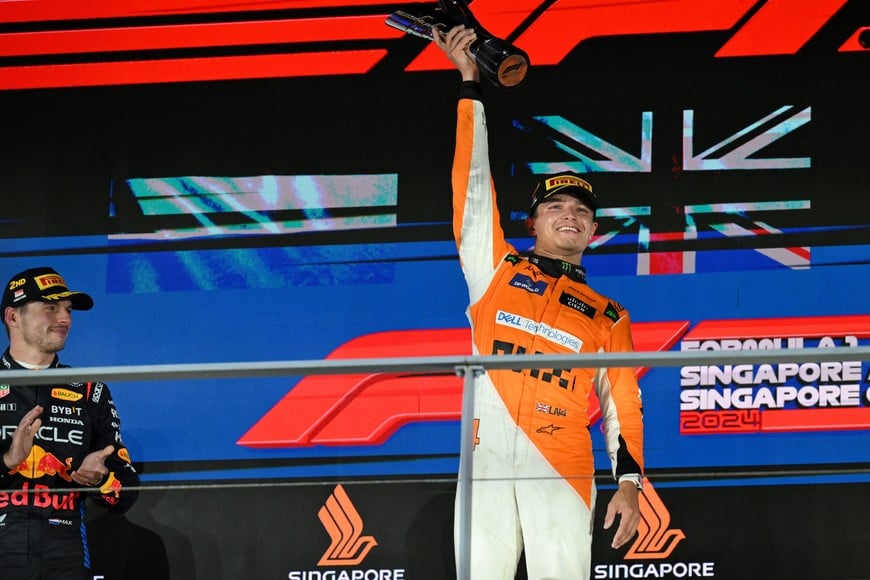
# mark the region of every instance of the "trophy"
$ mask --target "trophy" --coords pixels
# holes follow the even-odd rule
[[[473,15],[465,0],[438,0],[437,6],[428,10],[415,8],[415,13],[404,11],[396,11],[387,17],[385,24],[414,36],[432,40],[434,28],[445,34],[453,26],[461,24],[476,31],[477,39],[469,47],[469,52],[476,62],[481,73],[497,86],[504,88],[516,87],[525,77],[529,64],[529,58],[525,52],[502,39],[495,37],[484,29]]]

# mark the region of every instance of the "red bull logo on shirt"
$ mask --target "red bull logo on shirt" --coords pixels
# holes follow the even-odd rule
[[[110,504],[114,504],[117,503],[120,497],[120,492],[123,486],[119,480],[115,476],[113,472],[110,472],[106,482],[100,487],[100,491],[103,496],[103,500]]]
[[[20,490],[8,491],[0,491],[0,509],[12,506],[27,506],[31,505],[38,508],[44,508],[58,510],[68,510],[73,511],[77,509],[76,500],[81,493],[75,491],[66,493],[54,493],[48,486],[41,484],[35,484],[31,491],[30,482],[25,481]]]
[[[46,451],[38,445],[34,445],[29,456],[19,465],[8,472],[11,475],[17,473],[29,479],[38,479],[44,476],[59,476],[67,482],[71,482],[72,480],[69,474],[71,468],[72,458],[69,457],[62,461],[53,454]]]

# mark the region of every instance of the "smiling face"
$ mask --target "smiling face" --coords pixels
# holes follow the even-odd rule
[[[562,260],[579,265],[582,254],[588,246],[597,227],[593,210],[573,195],[559,193],[549,197],[538,205],[533,216],[526,221],[529,234],[536,237],[535,252],[540,255]]]
[[[72,304],[69,299],[49,302],[33,301],[16,308],[8,307],[4,313],[10,339],[10,351],[13,357],[20,362],[40,365],[52,363],[56,353],[64,348],[71,325]]]

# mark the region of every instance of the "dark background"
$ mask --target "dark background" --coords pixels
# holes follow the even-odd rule
[[[78,365],[323,358],[350,338],[375,331],[462,326],[464,292],[453,254],[437,244],[451,245],[449,188],[458,75],[455,71],[404,72],[426,44],[418,38],[224,49],[206,47],[173,53],[1,57],[0,68],[55,63],[293,51],[387,48],[387,56],[366,74],[276,78],[0,91],[3,145],[0,166],[0,263],[8,273],[37,262],[55,264],[74,284],[90,285],[102,309],[83,325],[63,361]],[[607,208],[650,206],[653,212],[642,221],[654,233],[684,232],[683,205],[810,200],[811,210],[751,215],[782,230],[782,234],[741,238],[713,236],[652,247],[710,252],[719,275],[636,276],[599,270],[595,279],[644,321],[866,314],[868,222],[869,51],[838,51],[858,28],[870,26],[869,3],[851,0],[794,54],[716,58],[714,54],[736,30],[596,37],[583,42],[556,66],[533,66],[525,82],[512,92],[484,86],[494,175],[506,232],[511,239],[526,236],[518,215],[525,211],[534,177],[527,167],[530,162],[571,160],[532,118],[557,114],[635,155],[640,151],[640,114],[654,113],[651,173],[596,173],[590,177]],[[283,382],[254,390],[217,382],[144,391],[112,386],[145,488],[126,518],[89,512],[94,573],[110,580],[137,578],[287,578],[290,571],[313,571],[330,541],[316,514],[336,484],[342,482],[377,545],[358,569],[403,569],[408,580],[453,578],[453,483],[445,469],[379,477],[375,458],[369,473],[349,458],[403,452],[423,456],[453,445],[424,428],[382,448],[239,450],[235,441],[291,387]],[[715,440],[716,452],[686,452],[673,420],[678,397],[672,375],[652,374],[641,385],[649,391],[649,474],[672,520],[687,536],[665,561],[672,563],[713,562],[719,579],[869,579],[866,432]],[[125,181],[146,177],[398,174],[397,227],[307,233],[258,239],[238,236],[133,245],[120,250],[107,236],[192,226],[193,217],[143,217]],[[111,256],[158,261],[160,255],[228,255],[239,249],[343,250],[354,244],[390,249],[392,243],[434,247],[432,263],[385,259],[395,277],[344,288],[308,287],[289,275],[277,308],[252,289],[199,288],[200,292],[113,292]],[[696,154],[784,105],[812,109],[812,121],[765,148],[759,157],[812,157],[811,169],[682,171],[682,111],[694,109]],[[85,27],[387,13],[405,4],[376,6],[152,16],[69,22],[0,22],[0,33]],[[728,253],[793,246],[812,248],[811,270],[798,272],[772,263],[745,265]],[[654,565],[658,560],[627,560],[609,548],[610,535],[600,530],[608,489],[605,466],[599,465],[602,488],[593,551],[594,564]],[[639,244],[631,237],[595,249],[589,258],[635,259]],[[284,457],[300,475],[232,476]],[[775,479],[731,477],[744,464],[772,466],[781,473]],[[791,457],[805,452],[805,463],[825,468],[819,477],[787,477],[802,470]],[[322,318],[329,323],[300,338],[294,331]],[[314,464],[330,474],[312,479],[304,469]],[[674,476],[678,470],[712,473],[710,478]],[[185,478],[198,467],[222,475]],[[619,226],[617,220],[603,217],[601,232]],[[298,341],[288,353],[274,344]]]

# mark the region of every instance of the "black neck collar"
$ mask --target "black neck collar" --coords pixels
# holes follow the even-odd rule
[[[0,370],[4,369],[11,370],[26,370],[26,368],[15,360],[11,355],[10,349],[7,349],[0,358]],[[63,366],[59,363],[59,359],[56,354],[54,359],[48,368],[59,368]]]
[[[574,281],[586,284],[586,270],[582,266],[573,264],[565,261],[542,256],[533,253],[526,256],[529,262],[536,265],[544,274],[557,278],[563,275]]]

